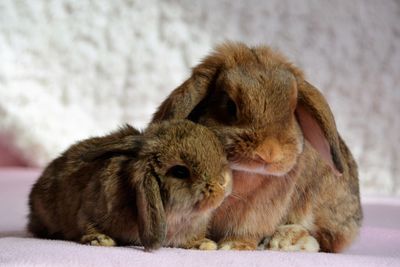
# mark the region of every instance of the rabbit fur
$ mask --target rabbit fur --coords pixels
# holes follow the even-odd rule
[[[360,203],[357,165],[350,151],[338,132],[332,112],[322,93],[305,79],[302,71],[291,63],[281,54],[266,46],[249,47],[242,43],[228,42],[219,46],[197,66],[193,70],[191,76],[170,94],[159,107],[153,117],[153,122],[175,119],[187,119],[206,126],[217,132],[224,145],[233,175],[233,190],[231,196],[226,199],[214,214],[208,233],[209,237],[218,241],[221,249],[256,249],[258,245],[277,250],[295,250],[339,252],[346,248],[356,237],[362,220],[362,212]]]
[[[73,145],[60,156],[50,163],[33,187],[29,199],[30,209],[28,229],[37,237],[72,240],[86,244],[106,246],[123,245],[143,245],[146,250],[156,249],[163,246],[204,249],[216,249],[216,243],[205,238],[208,223],[212,213],[231,191],[231,174],[222,146],[216,136],[205,127],[183,120],[158,123],[152,124],[142,133],[128,125],[106,136],[90,138]]]

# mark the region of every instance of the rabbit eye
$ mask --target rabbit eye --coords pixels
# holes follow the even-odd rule
[[[236,105],[233,100],[229,99],[228,100],[226,104],[226,108],[229,115],[233,117],[236,117],[237,110]]]
[[[172,167],[167,171],[167,175],[175,178],[182,179],[186,179],[190,178],[190,172],[188,168],[184,166],[180,165],[177,165]]]
[[[220,91],[214,98],[213,100],[214,102],[212,106],[214,106],[213,115],[215,119],[222,123],[230,125],[230,124],[234,124],[238,119],[238,112],[237,105],[225,91]]]

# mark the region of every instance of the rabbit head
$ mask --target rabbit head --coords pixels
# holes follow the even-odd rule
[[[329,107],[321,93],[304,79],[302,72],[281,55],[267,47],[261,46],[252,48],[240,43],[226,43],[217,47],[214,53],[204,59],[202,63],[194,68],[191,77],[171,93],[167,99],[163,102],[153,117],[153,122],[168,119],[186,118],[195,122],[214,128],[222,140],[232,169],[275,176],[282,176],[294,169],[303,149],[304,138],[310,143],[338,176],[343,172],[343,164],[339,144],[339,139],[334,119]]]
[[[215,134],[205,127],[188,121],[172,121],[158,125],[151,125],[143,135],[148,137],[147,147],[142,148],[143,155],[148,158],[152,169],[160,178],[162,193],[166,195],[164,199],[166,211],[177,211],[181,212],[185,210],[189,212],[196,211],[202,211],[215,208],[220,204],[225,196],[230,193],[231,180],[228,163],[222,146]]]

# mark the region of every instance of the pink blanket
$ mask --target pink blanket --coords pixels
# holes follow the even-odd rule
[[[64,241],[42,240],[29,237],[24,229],[26,223],[27,205],[27,197],[31,185],[39,175],[39,171],[34,169],[14,168],[0,168],[0,266],[97,266],[193,266],[200,266],[204,267],[213,266],[270,266],[274,267],[285,266],[364,266],[400,266],[400,199],[363,199],[365,217],[364,224],[358,239],[348,250],[341,254],[280,252],[266,251],[201,251],[165,248],[151,253],[143,252],[141,248],[133,247],[118,247],[114,248],[92,247]]]

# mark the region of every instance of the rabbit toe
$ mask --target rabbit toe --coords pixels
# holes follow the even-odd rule
[[[217,244],[213,241],[209,239],[205,238],[202,239],[190,242],[191,243],[187,244],[184,246],[182,247],[189,249],[208,250],[215,250],[218,248]]]
[[[218,248],[217,244],[213,241],[208,239],[204,239],[202,243],[199,245],[198,249],[203,250],[216,250]]]
[[[87,234],[89,235],[84,235],[81,239],[81,243],[96,246],[115,246],[116,244],[114,240],[110,237],[106,235],[102,234]]]
[[[292,225],[287,225],[279,226],[277,230],[274,234],[269,242],[268,246],[270,250],[291,251],[299,251],[314,252],[318,252],[320,247],[318,241],[312,236],[309,233],[303,226],[294,224],[290,224]]]
[[[235,240],[231,241],[225,241],[219,244],[219,250],[254,250],[256,249],[256,245],[252,242],[238,240]]]

